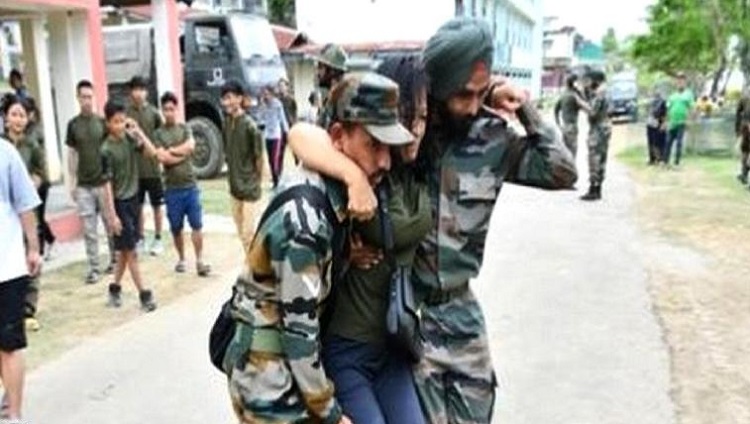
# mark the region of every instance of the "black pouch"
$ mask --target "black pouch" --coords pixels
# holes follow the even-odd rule
[[[212,364],[220,371],[226,373],[223,367],[224,358],[228,348],[236,332],[237,324],[231,313],[231,303],[234,296],[234,289],[233,296],[223,304],[219,313],[210,331],[209,338],[209,354]]]
[[[420,361],[423,355],[423,340],[420,328],[420,317],[414,295],[414,291],[411,279],[411,266],[397,266],[393,251],[394,242],[393,227],[387,206],[388,202],[388,188],[386,184],[382,184],[378,189],[379,214],[384,244],[384,251],[386,259],[393,270],[389,288],[389,300],[386,315],[386,331],[389,343],[407,355],[410,360],[416,363]]]

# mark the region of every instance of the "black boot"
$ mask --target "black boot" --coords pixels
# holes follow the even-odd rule
[[[152,294],[151,290],[144,290],[139,293],[139,297],[141,304],[142,309],[147,312],[151,312],[155,310],[157,306],[153,298],[153,294]]]
[[[109,285],[109,293],[108,306],[117,308],[121,307],[122,303],[121,296],[121,286],[113,283]]]
[[[580,197],[581,200],[586,201],[591,201],[600,200],[601,198],[601,186],[596,184],[591,184],[588,193]]]

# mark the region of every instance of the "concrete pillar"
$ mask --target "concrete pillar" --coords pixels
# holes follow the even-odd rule
[[[88,46],[88,51],[87,66],[90,71],[90,80],[94,86],[94,90],[96,97],[96,102],[101,112],[107,99],[107,86],[104,49],[102,29],[98,0],[91,0],[90,5],[85,12],[85,16],[80,17],[81,24],[85,19],[85,24],[73,29],[74,40],[87,40],[80,46]],[[76,56],[76,60],[81,60],[81,57]],[[85,53],[81,52],[82,57]]]
[[[165,46],[169,48],[155,48],[155,55],[157,78],[157,88],[159,96],[166,91],[171,91],[175,93],[183,107],[177,109],[181,112],[180,120],[184,118],[183,80],[179,46],[178,14],[177,3],[173,0],[152,0],[152,21],[154,28],[154,46]]]
[[[76,84],[82,79],[92,79],[92,69],[90,57],[87,53],[89,40],[87,28],[87,13],[83,11],[74,12],[70,11],[53,12],[48,15],[48,23],[50,54],[50,64],[52,73],[55,77],[53,83],[53,90],[55,94],[56,125],[59,136],[58,143],[61,154],[63,179],[68,182],[67,167],[67,149],[64,144],[64,140],[68,121],[77,114],[79,109],[76,98]]]
[[[23,46],[25,67],[24,74],[29,91],[36,100],[45,140],[46,157],[49,176],[52,181],[58,181],[61,176],[61,161],[60,150],[57,142],[58,134],[55,124],[55,112],[53,99],[49,60],[45,27],[46,19],[41,15],[21,21],[22,42]]]

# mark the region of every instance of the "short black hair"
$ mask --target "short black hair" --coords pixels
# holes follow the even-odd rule
[[[162,106],[166,103],[174,103],[172,104],[177,105],[179,104],[177,96],[172,92],[171,91],[168,91],[164,92],[160,99]]]
[[[85,79],[81,80],[80,80],[76,86],[76,92],[79,93],[81,89],[85,88],[89,88],[93,90],[93,85],[90,80]]]
[[[129,82],[129,88],[130,90],[141,89],[146,89],[147,87],[147,83],[145,79],[143,77],[136,75],[137,76],[133,76]]]
[[[224,97],[225,95],[230,93],[242,96],[245,94],[245,89],[241,82],[237,80],[227,80],[221,89],[221,97]]]
[[[577,81],[579,76],[574,73],[570,73],[566,78],[566,86],[571,89],[575,87],[574,85]]]
[[[118,113],[125,113],[126,111],[125,105],[121,102],[117,100],[108,100],[105,105],[104,110],[106,120],[108,121]]]
[[[421,57],[411,54],[395,54],[384,59],[377,69],[377,73],[393,80],[399,86],[399,116],[401,124],[410,129],[417,117],[416,110],[418,97],[421,93],[426,92],[427,86],[427,77],[423,67]]]
[[[0,101],[0,110],[3,116],[7,116],[8,113],[11,107],[17,104],[21,105],[28,114],[30,112],[28,102],[24,100],[24,98],[12,93],[7,93]]]
[[[19,70],[14,68],[14,69],[11,70],[9,74],[9,79],[16,79],[23,80],[23,75]]]

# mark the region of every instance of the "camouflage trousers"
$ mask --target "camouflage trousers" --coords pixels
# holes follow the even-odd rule
[[[99,187],[76,187],[75,194],[78,212],[83,224],[85,247],[88,263],[89,272],[100,272],[99,261],[99,250],[98,223],[100,218],[106,229],[106,224],[104,216],[105,205],[104,202],[104,189],[102,185]],[[113,241],[108,235],[109,254],[111,264],[115,261]]]
[[[577,123],[564,123],[562,127],[562,131],[563,139],[565,145],[571,153],[574,159],[575,159],[577,155],[578,143],[578,127]]]
[[[591,185],[599,186],[604,182],[605,177],[608,149],[611,136],[611,127],[607,126],[598,126],[590,129],[587,141],[588,150],[589,178]]]
[[[483,313],[471,289],[467,289],[445,303],[432,306],[427,306],[422,309],[422,328],[425,339],[425,351],[423,359],[414,369],[415,378],[426,421],[432,424],[487,424],[491,422],[495,398],[496,380],[492,365]]]
[[[236,333],[225,354],[223,369],[228,370],[228,385],[232,406],[240,424],[297,424],[314,422],[307,411],[286,361],[281,355],[271,353],[251,351],[253,328],[238,321]]]

